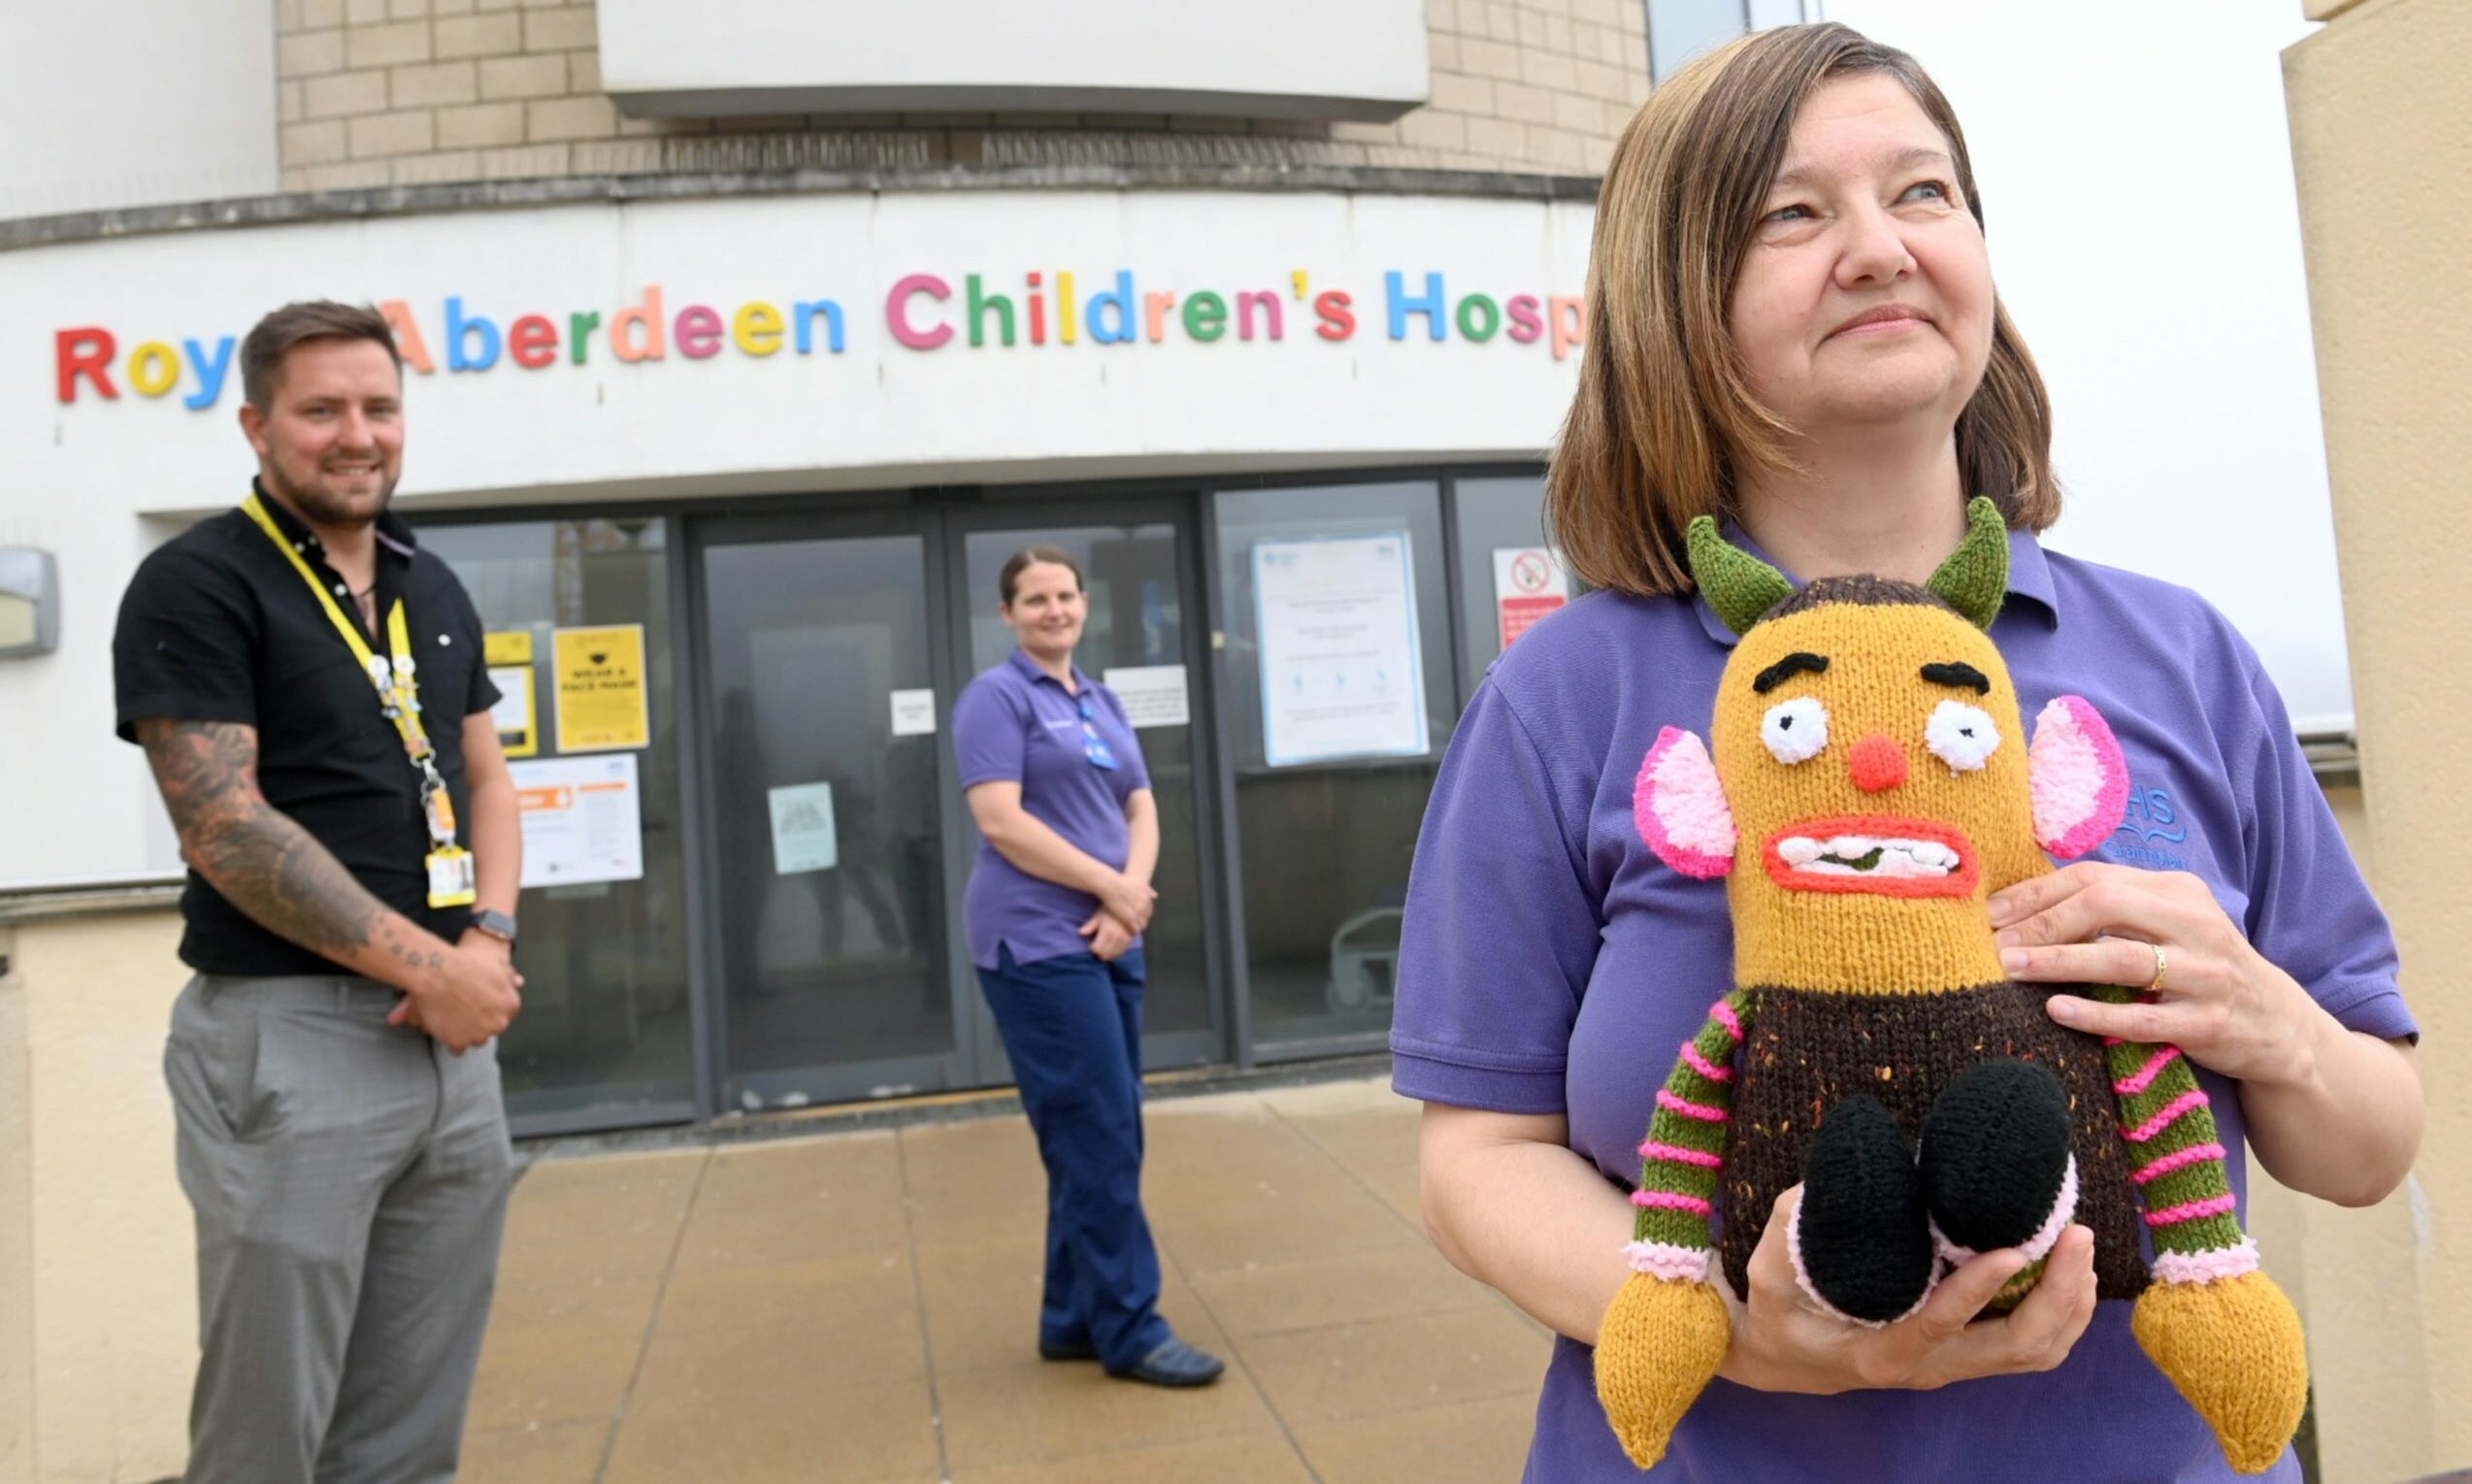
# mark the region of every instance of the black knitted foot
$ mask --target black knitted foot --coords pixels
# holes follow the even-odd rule
[[[1956,1078],[1934,1103],[1924,1122],[1918,1165],[1931,1217],[1945,1238],[1977,1252],[2027,1244],[2051,1219],[2063,1189],[2071,1151],[2072,1124],[2065,1091],[2055,1073],[2040,1064],[2005,1059],[1976,1065]]]
[[[1936,1260],[1908,1137],[1877,1100],[1861,1095],[1841,1101],[1829,1110],[1806,1150],[1804,1185],[1795,1233],[1798,1271],[1818,1298],[1846,1316],[1874,1323],[1892,1321],[1909,1312],[1930,1288]]]

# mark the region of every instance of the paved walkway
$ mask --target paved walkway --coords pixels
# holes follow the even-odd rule
[[[1230,1360],[1220,1384],[1178,1394],[1104,1378],[1095,1366],[1040,1363],[1033,1353],[1044,1210],[1044,1179],[1019,1115],[698,1149],[546,1160],[517,1186],[467,1448],[464,1484],[1503,1484],[1517,1478],[1549,1343],[1543,1330],[1446,1265],[1422,1235],[1416,1212],[1415,1111],[1375,1079],[1168,1100],[1149,1105],[1146,1198],[1167,1271],[1163,1309],[1181,1335]]]

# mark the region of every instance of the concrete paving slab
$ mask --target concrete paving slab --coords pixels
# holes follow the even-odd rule
[[[1497,1397],[1436,1408],[1334,1421],[1298,1428],[1295,1440],[1322,1484],[1507,1484],[1521,1476],[1535,1410],[1534,1395]]]
[[[1444,1484],[1516,1477],[1550,1340],[1543,1330],[1438,1258],[1415,1215],[1415,1109],[1371,1076],[1315,1086],[1247,1087],[1151,1103],[1144,1199],[1163,1252],[1163,1311],[1182,1336],[1231,1362],[1217,1386],[1176,1393],[1107,1378],[1091,1363],[1043,1363],[1034,1355],[1047,1195],[1033,1138],[1017,1112],[649,1151],[594,1152],[536,1163],[518,1184],[467,1447],[467,1484]]]
[[[613,1424],[608,1419],[556,1424],[494,1428],[467,1432],[457,1484],[593,1484],[601,1468]]]
[[[1281,1263],[1248,1263],[1239,1268],[1193,1274],[1193,1287],[1228,1332],[1240,1338],[1502,1304],[1502,1300],[1492,1290],[1461,1274],[1430,1248],[1405,1246],[1366,1253],[1343,1254]]]
[[[1316,1480],[1292,1442],[1284,1436],[1237,1435],[1026,1464],[956,1470],[953,1484],[1184,1484],[1188,1481],[1224,1481],[1234,1484],[1313,1484]]]
[[[1170,1390],[1108,1378],[1093,1365],[1035,1364],[939,1376],[938,1387],[947,1458],[956,1477],[971,1470],[1073,1459],[1215,1437],[1279,1438],[1281,1427],[1251,1381],[1235,1369],[1211,1387]]]
[[[761,1370],[751,1365],[737,1372],[639,1394],[621,1427],[601,1484],[814,1484],[823,1479],[840,1484],[928,1484],[942,1477],[930,1389],[924,1378],[863,1387],[814,1388],[793,1373]]]
[[[500,1270],[501,1293],[536,1282],[563,1283],[587,1277],[654,1277],[666,1270],[674,1255],[678,1234],[710,1157],[707,1150],[654,1152],[611,1158],[546,1161],[526,1169],[510,1208]]]
[[[587,1270],[571,1280],[502,1275],[477,1375],[470,1428],[535,1428],[575,1421],[610,1422],[621,1408],[660,1296],[660,1277],[603,1278]]]
[[[1294,1426],[1434,1407],[1508,1396],[1535,1398],[1550,1356],[1549,1343],[1506,1307],[1491,1306],[1258,1336],[1240,1341],[1246,1365],[1284,1419]]]

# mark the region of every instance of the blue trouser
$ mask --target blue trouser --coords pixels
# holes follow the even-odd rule
[[[1049,1180],[1049,1212],[1040,1340],[1054,1347],[1090,1343],[1109,1370],[1129,1369],[1171,1336],[1156,1309],[1162,1280],[1154,1243],[1138,1199],[1142,1141],[1139,1072],[1144,962],[1138,948],[1110,964],[1085,952],[1021,964],[1001,946],[997,968],[976,973],[999,1026]]]

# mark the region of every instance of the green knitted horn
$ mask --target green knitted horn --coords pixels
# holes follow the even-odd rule
[[[2008,541],[2006,522],[1994,502],[1990,497],[1976,496],[1967,503],[1967,535],[1961,545],[1934,573],[1925,585],[1978,627],[1989,630],[2007,597]]]
[[[1687,555],[1694,578],[1719,617],[1738,637],[1747,631],[1775,604],[1794,593],[1793,585],[1777,569],[1723,540],[1712,516],[1701,515],[1690,521],[1686,533]]]

